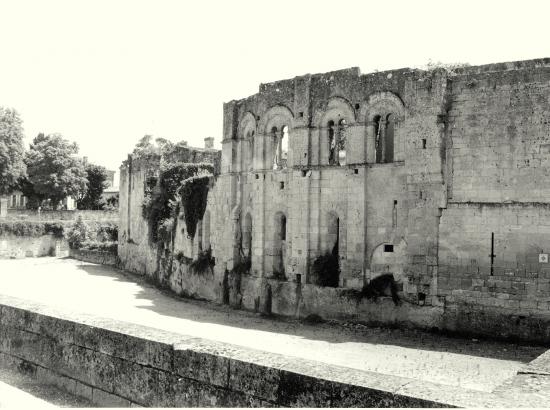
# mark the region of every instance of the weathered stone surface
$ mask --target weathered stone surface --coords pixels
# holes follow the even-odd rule
[[[496,393],[487,393],[335,366],[194,338],[184,338],[164,332],[137,326],[130,327],[132,335],[125,335],[123,322],[86,318],[94,326],[54,317],[52,311],[35,304],[29,304],[29,314],[23,314],[25,302],[18,300],[16,309],[9,310],[4,300],[1,311],[17,312],[14,316],[26,317],[25,321],[12,320],[22,328],[5,325],[0,326],[0,363],[18,369],[73,393],[88,398],[96,404],[120,407],[138,406],[169,407],[267,407],[274,406],[295,407],[442,407],[455,406],[478,407],[534,404],[534,399],[523,399],[536,390],[535,398],[545,399],[546,375],[538,374],[535,381],[520,374],[510,381],[510,389],[502,388]],[[90,335],[90,342],[86,347],[76,344],[79,338],[52,337],[52,330],[59,329],[62,333],[73,324],[77,332]],[[545,355],[535,360],[532,367],[544,368]],[[119,354],[123,349],[138,348],[139,355]],[[157,352],[152,356],[156,361],[142,361],[144,352]],[[52,329],[45,329],[36,323],[51,323]],[[139,331],[147,337],[141,343],[137,340]],[[166,343],[170,339],[178,342],[169,348]],[[25,326],[41,331],[36,333],[25,330]],[[48,312],[48,319],[43,319],[40,311]],[[107,329],[96,329],[101,321]],[[121,349],[112,346],[115,339]],[[94,329],[98,331],[96,339],[92,336]],[[517,393],[517,399],[509,392],[513,390]],[[171,364],[162,364],[161,360],[168,360]],[[155,342],[155,334],[160,340]]]

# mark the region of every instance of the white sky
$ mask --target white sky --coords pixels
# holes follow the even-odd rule
[[[39,132],[58,132],[80,144],[80,154],[99,164],[115,170],[140,137],[147,133],[177,141],[184,139],[194,146],[203,146],[203,137],[214,136],[218,148],[222,137],[222,102],[255,94],[260,83],[356,66],[363,72],[425,65],[428,61],[467,62],[473,65],[546,57],[550,57],[550,2],[544,1],[389,1],[320,1],[279,0],[265,1],[198,1],[100,1],[52,0],[42,1],[0,0],[0,105],[16,108],[22,116],[28,143]]]

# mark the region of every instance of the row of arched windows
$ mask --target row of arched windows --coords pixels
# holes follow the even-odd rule
[[[286,245],[288,233],[287,232],[287,216],[280,211],[275,213],[273,220],[273,246],[272,275],[278,277],[285,277],[285,265],[287,249]],[[341,243],[341,228],[339,216],[333,211],[327,213],[325,242],[323,244],[324,251],[332,255],[339,265],[339,259]],[[241,227],[241,235],[236,236],[243,239],[240,244],[240,257],[250,260],[252,256],[253,236],[252,216],[248,212],[243,220]],[[334,271],[334,277],[330,278],[325,286],[338,286],[339,274],[339,268]]]
[[[374,132],[375,163],[390,163],[394,161],[394,142],[396,122],[396,116],[392,113],[375,116],[373,122]],[[346,165],[346,120],[342,118],[336,124],[334,120],[330,120],[326,123],[328,150],[328,165]],[[271,128],[270,135],[274,149],[271,164],[273,169],[282,169],[287,167],[289,151],[289,128],[287,124],[279,128],[275,126]],[[248,162],[251,169],[255,151],[254,139],[255,131],[248,131],[246,137]]]

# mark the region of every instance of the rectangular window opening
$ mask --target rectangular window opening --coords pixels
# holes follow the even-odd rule
[[[389,252],[393,252],[394,251],[393,249],[393,245],[387,244],[385,245],[384,246],[384,252],[389,253]]]
[[[304,112],[299,112],[299,117],[302,118],[304,117]]]
[[[284,190],[285,184],[282,180],[280,183],[280,187],[281,191],[283,188]]]
[[[255,174],[255,179],[259,179],[259,175],[257,174]]]
[[[358,174],[359,172],[360,171],[356,168],[355,170],[354,168],[354,174]]]
[[[426,139],[422,139],[422,149],[426,149]]]

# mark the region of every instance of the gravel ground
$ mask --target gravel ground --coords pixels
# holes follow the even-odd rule
[[[53,386],[45,385],[30,377],[13,370],[4,369],[0,368],[0,408],[42,408],[65,407],[94,407],[91,402],[84,399],[73,396]]]
[[[336,365],[489,392],[514,375],[521,366],[544,352],[545,348],[500,342],[449,337],[412,330],[388,329],[349,324],[324,323],[312,325],[289,319],[271,319],[207,302],[184,300],[150,286],[137,277],[109,267],[80,262],[72,259],[30,258],[21,260],[0,260],[0,293],[68,309],[194,336]]]

